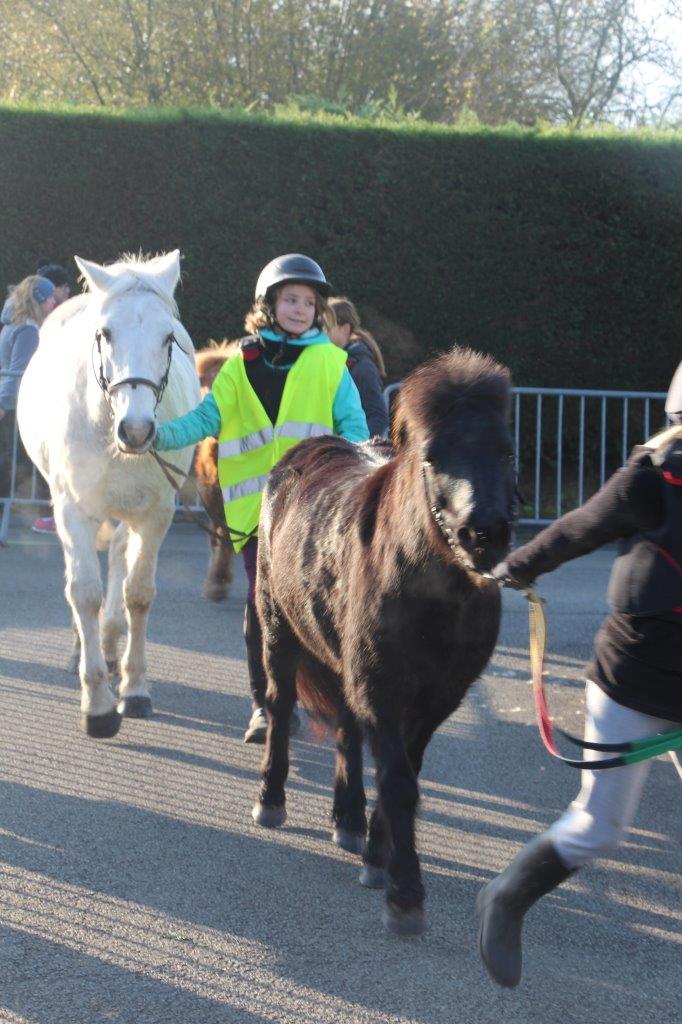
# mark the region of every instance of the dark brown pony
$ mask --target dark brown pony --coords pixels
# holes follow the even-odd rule
[[[194,465],[197,488],[201,500],[211,520],[211,525],[218,537],[209,536],[210,554],[207,575],[203,585],[203,593],[208,600],[218,602],[226,598],[232,578],[233,549],[229,542],[224,520],[224,506],[217,471],[217,456],[218,446],[216,438],[207,438],[197,446]],[[205,348],[195,353],[195,363],[203,395],[210,389],[214,380],[226,360],[238,351],[238,342],[225,341],[221,343],[212,342]]]
[[[414,823],[423,753],[435,729],[454,711],[491,656],[499,633],[500,603],[498,584],[482,575],[507,554],[515,508],[515,480],[509,427],[510,380],[508,371],[486,356],[458,347],[412,372],[401,390],[393,426],[394,455],[386,441],[354,445],[338,438],[317,438],[295,446],[272,471],[265,492],[259,532],[257,601],[263,629],[270,723],[262,769],[262,786],[252,817],[269,828],[285,821],[285,782],[288,772],[288,721],[297,693],[303,705],[336,720],[337,755],[333,812],[334,842],[364,855],[363,885],[388,888],[384,923],[392,932],[417,933],[424,929],[423,889],[415,846]],[[365,796],[362,784],[362,736],[369,740],[376,765],[378,798],[366,841]]]

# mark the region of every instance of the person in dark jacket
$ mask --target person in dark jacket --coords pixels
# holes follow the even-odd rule
[[[73,290],[72,280],[68,272],[64,267],[45,258],[40,258],[37,263],[36,273],[46,278],[52,282],[55,287],[55,291],[54,296],[56,305],[59,305],[70,297]]]
[[[540,575],[612,541],[620,539],[623,545],[612,572],[608,594],[612,609],[595,638],[593,657],[586,670],[586,741],[602,744],[634,741],[679,729],[682,722],[682,362],[669,389],[666,410],[672,426],[634,450],[629,460],[583,507],[567,514],[510,555],[493,573],[505,585],[523,589]],[[583,771],[579,795],[560,818],[523,848],[506,870],[481,889],[477,903],[479,918],[479,949],[485,966],[496,983],[513,988],[521,978],[521,931],[524,914],[537,901],[582,866],[616,847],[634,818],[650,763],[646,761],[615,768]],[[586,750],[588,761],[604,755]]]
[[[367,420],[370,436],[387,436],[389,422],[388,410],[384,400],[382,380],[386,373],[383,357],[378,344],[372,335],[362,328],[357,310],[351,301],[344,296],[330,298],[329,305],[336,319],[336,326],[330,332],[331,340],[347,352],[347,366],[358,389]]]

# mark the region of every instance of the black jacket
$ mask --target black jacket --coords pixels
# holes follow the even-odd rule
[[[590,552],[607,543],[662,528],[666,512],[666,484],[661,470],[655,467],[645,449],[637,449],[627,466],[616,472],[598,492],[580,508],[565,515],[509,556],[508,564],[511,577],[522,583],[529,583],[567,561]],[[617,702],[647,714],[682,723],[682,614],[639,616],[615,610],[604,621],[595,639],[593,657],[586,670],[587,676]]]
[[[370,436],[384,436],[388,428],[389,421],[387,408],[384,401],[382,383],[378,368],[368,347],[361,341],[350,342],[346,349],[348,360],[347,365],[352,378],[359,392],[362,406],[367,420]]]

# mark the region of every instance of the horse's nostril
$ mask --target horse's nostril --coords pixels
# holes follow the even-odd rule
[[[155,431],[155,423],[143,423],[135,426],[124,419],[119,424],[117,432],[119,441],[126,447],[132,449],[139,449],[144,447],[152,438]]]
[[[457,538],[460,545],[463,549],[469,552],[473,551],[477,544],[477,535],[475,531],[468,527],[460,527],[457,532]]]

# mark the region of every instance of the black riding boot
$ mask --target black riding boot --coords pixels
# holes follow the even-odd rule
[[[264,708],[267,680],[263,662],[263,645],[262,632],[255,605],[248,600],[245,609],[243,633],[246,647],[247,663],[249,682],[254,709],[259,708]]]
[[[244,624],[244,636],[246,647],[248,676],[252,698],[253,712],[244,736],[244,743],[264,744],[267,732],[267,717],[265,711],[265,696],[267,684],[267,678],[263,662],[263,641],[261,627],[255,604],[247,601],[245,609]],[[290,735],[295,735],[300,730],[300,718],[294,709],[290,721]]]
[[[515,987],[520,982],[522,965],[521,933],[524,915],[536,901],[563,882],[576,869],[568,869],[560,859],[548,835],[544,833],[535,838],[525,846],[504,871],[482,889],[477,897],[477,909],[479,917],[479,951],[485,966],[494,981],[505,987]]]

